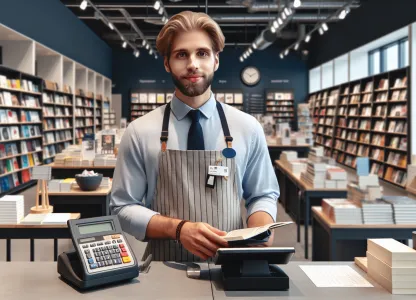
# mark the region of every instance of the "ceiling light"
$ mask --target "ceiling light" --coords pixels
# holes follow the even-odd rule
[[[284,57],[283,53],[280,53],[280,58],[283,59]]]
[[[114,30],[114,25],[110,22],[108,22],[108,25],[111,30]]]
[[[136,58],[139,57],[140,53],[137,49],[134,53],[134,54]]]
[[[153,54],[153,50],[151,49],[150,48],[149,54],[152,55]]]
[[[162,18],[162,22],[165,22],[166,18],[164,15]]]
[[[164,22],[165,25],[168,21],[167,17]]]
[[[287,16],[286,15],[284,11],[281,13],[281,15],[283,20],[285,20]]]
[[[244,61],[243,57],[240,57],[240,62],[243,62]]]
[[[280,25],[284,24],[283,23],[282,19],[280,18],[277,19],[277,20]]]
[[[149,44],[146,44],[146,48],[148,51],[149,47]]]
[[[80,5],[80,9],[83,10],[85,10],[87,8],[88,4],[89,3],[85,0],[83,0]]]
[[[249,47],[248,51],[251,55],[253,52],[254,51],[250,48]]]
[[[319,28],[319,34],[322,35],[323,35],[324,32],[322,28]]]
[[[126,48],[127,44],[127,42],[125,40],[122,45],[123,48]]]
[[[158,12],[160,16],[161,15],[162,15],[164,11],[164,8],[162,7],[161,6]]]
[[[158,57],[155,53],[155,59],[158,59]]]
[[[296,43],[294,47],[294,50],[298,50],[299,46],[299,43]]]
[[[252,44],[253,49],[257,49],[257,46],[254,41]]]
[[[295,0],[293,4],[294,7],[297,8],[301,6],[301,1],[299,0]]]
[[[286,49],[284,53],[284,54],[286,57],[289,53],[289,49]]]
[[[344,18],[345,20],[346,14],[347,14],[345,9],[344,9],[340,12],[339,17],[339,19],[343,20]]]
[[[277,20],[273,21],[273,27],[277,29],[279,26],[278,22],[276,21]]]
[[[289,16],[291,14],[291,10],[287,7],[285,7],[284,11],[287,16]]]
[[[155,1],[154,5],[154,9],[156,10],[160,10],[158,9],[162,6],[161,5],[160,1]]]
[[[272,25],[270,29],[272,33],[275,33],[276,32],[276,28],[273,26]]]
[[[142,46],[145,46],[146,44],[146,40],[143,40],[142,42]]]
[[[249,56],[245,53],[243,55],[244,60],[245,59]]]
[[[328,31],[328,27],[326,23],[322,23],[322,27],[324,31]]]
[[[309,34],[307,36],[306,34],[305,41],[307,43],[310,41],[311,37]]]
[[[121,40],[124,41],[125,41],[125,40],[124,36],[120,35]]]

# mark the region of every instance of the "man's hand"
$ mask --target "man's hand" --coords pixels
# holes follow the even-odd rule
[[[196,223],[188,222],[183,225],[180,235],[180,240],[182,244],[188,251],[204,260],[214,256],[218,248],[228,247],[228,244],[226,240],[221,237],[227,235],[227,233],[211,226],[209,224],[200,222]]]

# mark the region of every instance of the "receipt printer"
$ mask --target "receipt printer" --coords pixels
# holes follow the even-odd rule
[[[221,266],[222,277],[224,290],[234,291],[241,290],[254,290],[258,291],[273,290],[289,290],[289,277],[275,264],[287,264],[295,252],[294,247],[252,247],[250,248],[222,248],[218,249],[214,258],[214,263]]]

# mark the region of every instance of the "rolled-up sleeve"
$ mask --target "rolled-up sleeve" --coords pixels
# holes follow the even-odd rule
[[[260,124],[256,122],[251,144],[247,166],[243,178],[242,186],[243,188],[243,197],[246,201],[247,215],[247,219],[254,213],[260,211],[268,212],[275,222],[276,221],[277,209],[277,201],[280,194],[280,191],[276,176],[274,172],[263,130]]]
[[[144,164],[143,153],[143,149],[140,144],[140,141],[134,129],[134,124],[130,124],[123,136],[120,145],[115,169],[113,177],[110,205],[111,213],[117,215],[123,230],[140,240],[145,240],[147,226],[150,220],[157,212],[145,207],[144,198],[147,188],[147,181]]]

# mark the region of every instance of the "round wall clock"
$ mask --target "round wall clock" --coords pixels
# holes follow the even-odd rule
[[[241,79],[244,84],[248,86],[253,86],[259,83],[261,76],[260,77],[260,72],[257,68],[252,66],[247,66],[249,67],[244,68],[241,73]]]

